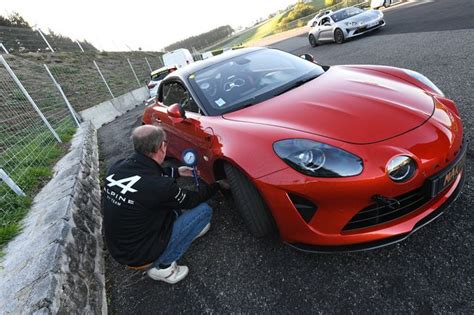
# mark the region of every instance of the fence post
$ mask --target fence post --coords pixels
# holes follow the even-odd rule
[[[51,51],[52,52],[54,53],[55,52],[53,48],[52,48],[42,32],[39,28],[37,30],[43,39],[44,40]]]
[[[109,92],[113,99],[114,98],[115,98],[110,88],[101,71],[98,65],[95,60],[93,62],[101,77],[107,88]]]
[[[3,49],[6,54],[9,54],[8,50],[6,48],[3,44],[4,43],[0,43],[0,47]]]
[[[84,53],[84,50],[79,41],[77,40],[76,42],[78,45],[81,51]]]
[[[2,63],[19,88],[30,103],[39,115],[45,124],[59,143],[62,143],[61,139],[52,127],[46,118],[42,113],[24,87],[10,67],[2,56],[0,54],[0,63]]]
[[[138,84],[138,88],[139,87],[141,86],[140,83],[140,82],[137,76],[131,63],[129,58],[127,58],[127,60],[129,64],[136,79]]]
[[[80,126],[80,125],[79,121],[78,121],[74,110],[63,91],[61,87],[57,82],[52,74],[46,64],[44,64],[44,66],[47,72],[52,80],[54,84],[57,88],[62,96],[72,116],[78,127]]]
[[[146,62],[149,68],[150,72],[152,72],[152,68],[146,56],[145,58]]]
[[[4,181],[17,195],[22,196],[26,196],[24,192],[22,191],[20,187],[16,185],[16,184],[1,167],[0,170],[0,179]]]

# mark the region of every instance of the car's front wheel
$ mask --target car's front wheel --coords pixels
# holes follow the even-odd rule
[[[312,47],[316,47],[318,44],[316,39],[313,34],[310,34],[309,37],[309,42],[311,46]]]
[[[272,234],[276,231],[275,223],[271,214],[264,201],[255,187],[249,179],[233,165],[226,163],[224,166],[225,173],[231,188],[234,202],[240,213],[247,227],[254,236],[261,237]]]
[[[336,43],[341,44],[343,43],[345,39],[344,38],[344,34],[342,30],[340,29],[336,29],[334,33],[334,38]]]

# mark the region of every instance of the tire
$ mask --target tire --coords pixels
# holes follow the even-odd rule
[[[340,44],[344,43],[345,39],[344,38],[344,34],[342,30],[338,28],[334,32],[334,39],[336,43]]]
[[[313,34],[310,34],[309,37],[309,42],[311,46],[311,47],[315,47],[319,44],[318,43]]]
[[[241,215],[249,231],[256,237],[261,237],[274,234],[276,230],[275,224],[272,216],[265,203],[257,190],[250,180],[235,167],[233,165],[226,163],[224,167],[227,178],[230,185],[233,197],[234,203]]]

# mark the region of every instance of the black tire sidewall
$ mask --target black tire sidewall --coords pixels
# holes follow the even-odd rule
[[[310,34],[309,37],[309,42],[311,46],[311,47],[315,47],[317,46],[317,42],[313,34]]]
[[[334,38],[336,43],[341,44],[344,42],[344,33],[339,28],[335,30],[334,34]],[[342,40],[338,41],[338,36],[336,35],[340,34],[341,39]]]
[[[232,193],[235,206],[240,213],[249,231],[256,237],[261,237],[274,234],[276,230],[276,226],[272,216],[265,202],[256,188],[250,180],[236,167],[228,163],[225,163],[224,168]]]

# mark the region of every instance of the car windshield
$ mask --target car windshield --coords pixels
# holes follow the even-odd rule
[[[156,81],[163,80],[170,72],[169,68],[164,70],[160,72],[156,73],[155,72],[152,76],[151,74],[151,79],[152,81]]]
[[[359,8],[352,7],[340,11],[333,14],[331,17],[335,22],[338,22],[354,16],[364,12],[363,10]]]
[[[285,52],[271,49],[263,49],[234,57],[215,64],[191,74],[188,79],[191,86],[210,115],[219,115],[230,112],[264,101],[300,85],[321,75],[324,71],[321,66]]]

